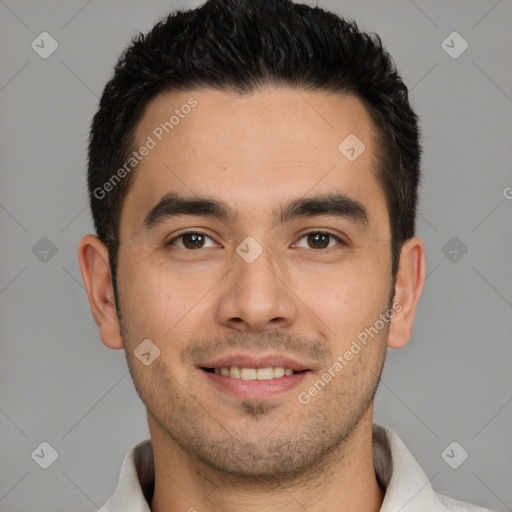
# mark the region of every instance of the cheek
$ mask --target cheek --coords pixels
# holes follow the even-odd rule
[[[155,273],[153,268],[140,259],[136,261],[132,258],[130,262],[126,257],[123,266],[119,265],[118,285],[123,324],[132,337],[157,338],[171,327],[166,325],[173,319],[176,309],[170,305],[177,303],[175,291],[165,283],[165,279]]]
[[[320,323],[325,325],[320,327],[327,337],[333,340],[333,346],[337,345],[341,349],[363,330],[368,327],[373,326],[381,314],[387,309],[391,284],[387,265],[380,265],[377,259],[360,253],[360,258],[355,258],[336,268],[332,267],[330,272],[323,274],[313,271],[296,273],[290,286],[308,309],[314,312]]]
[[[179,339],[183,338],[183,332],[204,305],[205,301],[205,292],[212,289],[219,278],[214,275],[202,273],[200,277],[197,272],[185,272],[166,263],[150,261],[143,262],[142,258],[138,261],[126,262],[122,276],[118,282],[123,322],[132,337],[147,338],[154,340],[157,345],[165,346],[171,342],[175,346]]]

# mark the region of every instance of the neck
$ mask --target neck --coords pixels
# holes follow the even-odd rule
[[[334,509],[339,512],[358,510],[376,512],[380,510],[384,495],[377,482],[372,458],[372,407],[370,407],[349,438],[307,473],[285,481],[274,481],[269,483],[254,482],[223,474],[195,459],[180,449],[165,433],[154,419],[148,413],[148,420],[153,446],[155,465],[155,487],[151,508],[151,512],[182,512],[186,511],[215,512],[266,512],[278,510],[284,512],[301,509],[316,512]]]

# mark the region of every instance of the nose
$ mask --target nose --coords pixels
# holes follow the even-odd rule
[[[220,323],[238,331],[263,331],[290,327],[295,321],[297,310],[296,297],[291,289],[286,271],[281,270],[280,266],[269,250],[264,249],[254,260],[250,258],[244,258],[242,252],[234,254],[234,259],[232,271],[228,273],[223,283],[217,312]]]

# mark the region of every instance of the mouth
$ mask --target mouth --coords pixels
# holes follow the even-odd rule
[[[257,380],[260,381],[278,379],[283,377],[305,372],[310,370],[296,371],[290,368],[285,368],[281,366],[275,367],[256,368],[232,366],[228,367],[202,368],[201,369],[207,372],[232,378],[247,381]]]
[[[242,355],[225,357],[210,362],[206,362],[198,367],[216,390],[244,399],[259,400],[271,397],[288,391],[295,387],[307,377],[313,370],[305,364],[300,363],[290,358],[274,355],[263,357],[254,357],[244,354]]]

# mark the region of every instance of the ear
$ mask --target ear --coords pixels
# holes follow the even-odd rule
[[[416,236],[404,242],[401,250],[399,266],[395,282],[395,294],[393,302],[396,306],[394,307],[396,314],[391,321],[388,342],[388,348],[401,348],[406,345],[410,338],[412,330],[417,305],[422,291],[425,278],[425,268],[424,245],[422,240]]]
[[[79,245],[78,256],[82,277],[88,297],[92,314],[98,326],[101,340],[108,347],[114,349],[122,349],[123,345],[115,302],[110,265],[106,246],[97,236],[89,234],[83,237]]]

